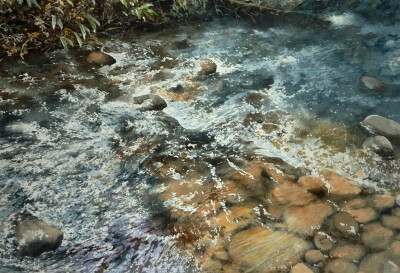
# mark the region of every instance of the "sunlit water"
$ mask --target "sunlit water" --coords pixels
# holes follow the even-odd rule
[[[352,14],[337,14],[321,18],[295,17],[291,20],[281,20],[255,25],[248,21],[228,19],[179,26],[145,34],[133,31],[117,36],[103,37],[104,50],[118,60],[115,65],[94,70],[84,62],[88,51],[68,52],[56,51],[37,58],[6,63],[1,66],[0,166],[0,224],[0,272],[194,272],[198,270],[191,248],[170,229],[166,214],[172,207],[185,206],[186,211],[196,211],[197,207],[157,197],[163,182],[210,177],[220,188],[222,175],[217,165],[223,162],[236,169],[235,160],[241,163],[247,155],[277,157],[297,168],[304,168],[314,173],[328,167],[369,187],[385,187],[396,193],[399,186],[399,160],[385,161],[362,152],[361,144],[369,135],[358,123],[368,115],[378,114],[400,122],[400,24],[389,21],[377,24]],[[14,244],[13,220],[18,213],[30,213],[60,228],[65,233],[62,245],[56,252],[44,254],[36,259],[20,257]],[[194,172],[205,176],[183,176],[174,164],[161,176],[154,174],[160,157],[192,159]],[[134,104],[133,97],[148,93],[158,94],[167,101],[168,107],[161,111],[142,111]],[[366,75],[375,76],[387,85],[386,93],[378,93],[364,88],[359,78]],[[210,58],[218,64],[217,74],[204,77],[196,77],[200,58]],[[248,93],[259,93],[263,99],[260,104],[248,103]],[[178,42],[185,39],[190,43],[182,48]]]

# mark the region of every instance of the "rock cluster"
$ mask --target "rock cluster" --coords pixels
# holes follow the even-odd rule
[[[108,66],[116,63],[116,60],[111,56],[107,54],[100,51],[94,51],[89,54],[87,58],[87,62],[88,62],[95,65],[102,66]]]
[[[361,123],[362,126],[377,136],[366,139],[362,145],[364,150],[373,152],[383,157],[388,158],[392,158],[395,154],[395,150],[392,144],[398,145],[400,142],[400,124],[392,120],[382,117],[378,115],[370,115],[364,119]]]
[[[394,196],[388,192],[364,191],[360,185],[332,170],[321,171],[319,175],[311,176],[283,162],[270,159],[239,162],[235,168],[223,161],[216,163],[216,172],[222,179],[211,178],[206,172],[207,164],[187,158],[170,162],[163,160],[148,167],[164,181],[159,190],[159,197],[169,210],[174,223],[170,231],[187,246],[193,246],[196,259],[203,272],[265,272],[269,273],[288,272],[383,272],[384,265],[391,270],[400,264],[400,209],[396,205]],[[180,178],[168,178],[171,168]]]

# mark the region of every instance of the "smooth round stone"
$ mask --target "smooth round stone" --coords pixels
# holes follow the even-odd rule
[[[353,236],[357,234],[359,230],[359,226],[353,216],[348,213],[344,212],[339,212],[332,216],[332,221],[334,228],[342,233],[342,234],[347,235]]]
[[[400,206],[400,194],[396,196],[395,201],[398,206]]]
[[[290,273],[312,273],[314,272],[303,263],[299,263],[292,267],[292,270],[291,268]]]
[[[363,83],[366,88],[377,92],[382,92],[386,90],[386,87],[382,82],[375,78],[370,76],[365,76],[361,78],[361,82]]]
[[[384,263],[383,269],[383,273],[400,273],[400,267],[393,262],[392,261],[388,261]]]
[[[100,51],[96,51],[92,52],[88,55],[87,60],[89,63],[102,66],[111,65],[116,63],[116,60],[111,56],[107,54]]]
[[[336,259],[331,261],[326,265],[324,272],[331,273],[356,273],[357,271],[357,267],[354,263],[348,262],[340,259]]]
[[[305,257],[306,262],[311,265],[315,264],[319,262],[323,262],[325,259],[324,255],[323,254],[320,250],[310,250],[306,252]]]
[[[363,143],[362,146],[365,151],[370,151],[379,155],[386,158],[389,157],[393,157],[394,155],[394,149],[392,145],[388,139],[386,137],[382,136],[374,136],[376,137],[371,137],[366,139]]]
[[[322,251],[329,251],[333,246],[333,241],[328,235],[321,232],[319,232],[314,235],[314,243],[317,248]]]
[[[334,258],[339,258],[346,261],[360,261],[365,254],[366,252],[365,247],[361,245],[355,244],[348,244],[344,245],[336,246],[336,247],[330,251],[330,256]]]
[[[217,69],[217,66],[215,62],[210,59],[202,59],[200,62],[201,69],[200,70],[198,73],[200,75],[209,75],[215,73]]]
[[[393,139],[397,139],[396,140],[400,139],[400,124],[397,122],[393,120],[388,119],[378,115],[370,115],[361,122],[361,125],[370,131],[377,135],[386,136],[389,140]]]

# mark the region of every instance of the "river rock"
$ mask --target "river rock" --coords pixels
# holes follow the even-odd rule
[[[399,141],[400,137],[400,124],[397,122],[383,117],[378,115],[370,115],[361,122],[361,125],[375,134],[387,137],[390,140],[394,139]]]
[[[341,197],[349,197],[354,196],[360,193],[361,189],[360,187],[353,182],[334,172],[330,170],[325,170],[321,172],[321,173],[325,179],[328,184],[328,190],[330,195]]]
[[[355,219],[358,223],[362,223],[362,224],[370,222],[377,219],[379,216],[377,212],[372,208],[371,208],[367,207],[369,208],[353,209],[348,210],[349,213],[353,215]]]
[[[356,244],[347,244],[345,245],[336,246],[336,247],[330,251],[330,256],[334,258],[339,258],[346,261],[359,261],[362,259],[366,252],[364,246]]]
[[[299,263],[297,264],[291,268],[290,273],[312,273],[314,272],[303,263]]]
[[[340,259],[336,259],[331,261],[325,266],[324,272],[329,273],[356,273],[357,271],[357,266],[354,264],[350,262],[345,261]]]
[[[60,246],[63,238],[63,234],[61,230],[55,227],[49,225],[43,221],[38,219],[35,217],[28,217],[21,221],[16,225],[15,230],[15,235],[17,239],[19,248],[22,255],[32,256],[34,257],[38,256],[44,252],[52,251],[56,249]]]
[[[391,260],[397,264],[400,264],[400,241],[394,241],[391,245],[389,249],[389,256]]]
[[[374,136],[376,137],[371,137],[366,139],[363,143],[362,146],[365,151],[371,151],[383,157],[393,157],[394,155],[394,150],[392,145],[388,139],[386,137],[382,136]]]
[[[289,233],[271,230],[263,227],[256,227],[239,232],[234,235],[228,247],[229,254],[233,262],[246,269],[245,272],[280,272],[298,263],[305,252],[311,247],[309,243]]]
[[[134,103],[140,105],[139,109],[143,111],[160,111],[167,107],[167,103],[164,99],[157,95],[149,94],[148,94],[140,96],[134,97]]]
[[[269,99],[268,95],[263,93],[257,92],[250,92],[246,94],[245,102],[251,105],[256,108],[258,108],[269,103]]]
[[[388,261],[384,263],[383,269],[383,273],[400,273],[400,267],[393,262],[392,261]]]
[[[215,62],[210,59],[202,59],[200,62],[201,69],[200,70],[198,73],[200,75],[209,75],[215,73],[217,69],[217,66]]]
[[[400,230],[400,217],[387,215],[382,215],[381,219],[382,225],[386,227],[395,230]]]
[[[359,268],[360,272],[367,273],[382,273],[383,271],[383,266],[387,259],[388,254],[385,252],[380,252],[378,253],[373,253],[366,256],[362,261]]]
[[[376,209],[381,210],[391,208],[393,207],[395,203],[395,198],[389,193],[387,192],[383,195],[376,195],[373,199],[373,205]]]
[[[305,257],[306,262],[311,265],[321,262],[324,262],[325,260],[325,258],[323,254],[320,250],[316,250],[314,249],[306,252]]]
[[[358,209],[365,208],[368,204],[366,200],[361,198],[356,198],[351,200],[347,202],[346,202],[344,207],[347,209]]]
[[[400,208],[400,194],[398,194],[395,199],[395,201],[398,207],[399,206]]]
[[[386,87],[382,82],[375,78],[370,76],[365,76],[361,78],[361,82],[363,83],[366,88],[377,92],[382,92],[386,90]]]
[[[303,176],[298,179],[298,184],[302,186],[308,191],[314,193],[319,193],[327,190],[326,186],[322,179],[318,177],[307,176]]]
[[[359,226],[357,222],[355,220],[353,216],[348,213],[344,212],[338,212],[332,216],[332,223],[334,228],[342,233],[342,234],[347,235],[353,236],[357,234],[359,230]]]
[[[365,245],[373,250],[384,250],[388,248],[391,241],[394,235],[392,230],[387,228],[383,226],[380,223],[376,222],[364,226],[361,235],[361,239],[364,244]]]
[[[111,56],[107,54],[100,51],[95,51],[93,52],[92,52],[88,55],[87,60],[89,63],[101,66],[106,66],[111,65],[116,63],[116,60]]]
[[[332,249],[334,241],[333,240],[330,236],[322,232],[317,232],[314,236],[313,242],[318,249],[322,251],[328,251],[331,249]]]
[[[316,196],[309,192],[305,189],[296,184],[288,182],[283,182],[276,186],[272,191],[272,195],[274,200],[280,204],[290,205],[295,206],[302,206],[310,203],[316,200]]]
[[[318,202],[306,205],[302,207],[291,207],[287,208],[284,214],[286,221],[287,227],[290,232],[297,233],[301,235],[311,236],[315,230],[319,229],[325,218],[326,218],[333,213],[332,207],[329,203],[325,202]]]

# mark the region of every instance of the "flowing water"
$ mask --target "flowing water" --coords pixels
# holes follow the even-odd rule
[[[361,145],[370,134],[358,124],[369,114],[377,114],[400,122],[400,24],[389,18],[377,23],[351,13],[319,16],[298,15],[278,17],[256,25],[246,20],[227,18],[200,23],[185,24],[147,33],[132,31],[119,35],[104,35],[104,50],[118,61],[110,67],[93,68],[85,62],[88,50],[57,51],[23,60],[2,63],[0,67],[0,167],[0,272],[284,272],[290,270],[293,253],[286,250],[294,245],[304,245],[299,262],[308,248],[313,248],[313,232],[320,229],[336,238],[339,245],[349,242],[365,245],[364,255],[382,254],[376,264],[397,258],[384,255],[391,245],[376,249],[358,237],[339,236],[328,228],[328,218],[350,201],[319,194],[285,191],[280,196],[275,185],[287,185],[307,174],[317,176],[327,169],[335,171],[362,187],[362,197],[372,205],[377,194],[397,195],[400,181],[399,156],[389,161],[364,152]],[[62,244],[55,252],[44,253],[36,259],[20,256],[14,242],[14,219],[21,213],[32,214],[61,229],[65,235]],[[281,251],[289,257],[274,257],[278,264],[251,257],[270,245],[256,247],[251,254],[240,240],[247,233],[251,242],[252,230],[262,234],[272,229],[279,238],[278,243],[289,246]],[[148,93],[157,94],[167,101],[168,106],[161,111],[145,111],[133,98]],[[313,214],[326,209],[318,223],[293,223],[294,210],[315,204]],[[380,93],[366,89],[359,80],[364,75],[374,76],[386,84],[386,92]],[[217,73],[207,76],[196,76],[201,58],[210,58],[218,65]],[[392,205],[374,208],[376,223],[382,216],[394,217],[400,213]],[[326,261],[312,268],[317,273],[333,259],[330,251],[324,252]],[[399,237],[398,229],[392,227],[390,243]],[[362,266],[362,257],[350,263],[351,269]],[[239,217],[227,219],[236,213]]]

